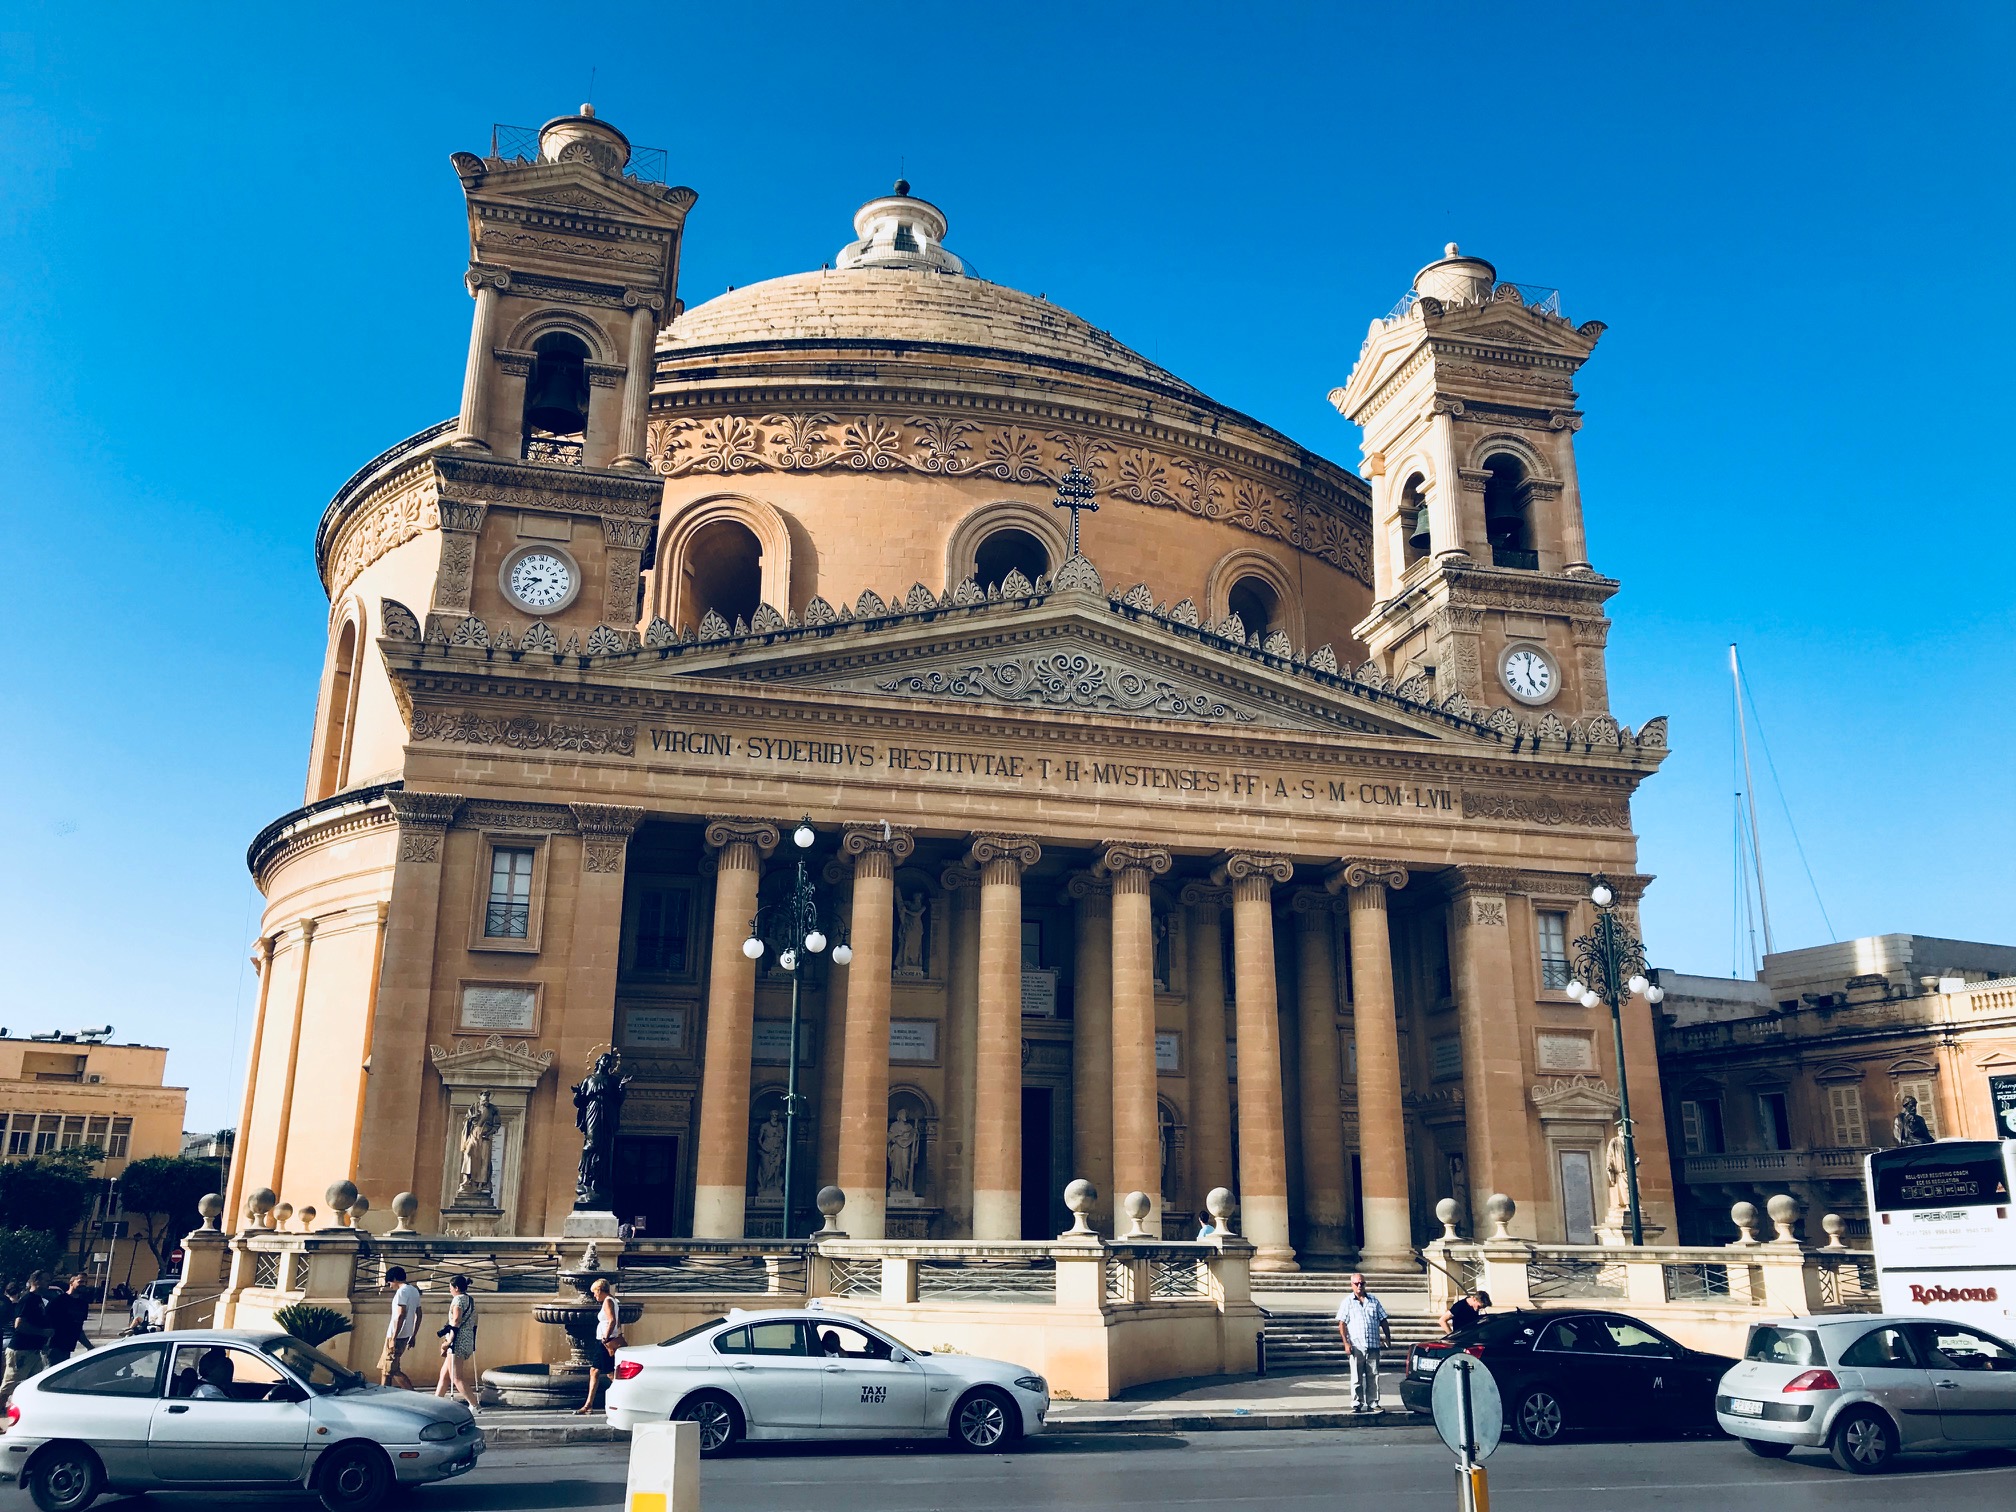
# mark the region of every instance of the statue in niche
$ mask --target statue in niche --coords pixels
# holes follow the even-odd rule
[[[577,1174],[576,1210],[605,1211],[611,1207],[610,1187],[613,1170],[613,1146],[622,1106],[630,1079],[620,1076],[620,1055],[613,1049],[600,1054],[589,1076],[572,1088],[577,1127],[584,1139]]]
[[[1156,913],[1152,920],[1153,956],[1153,985],[1156,991],[1167,992],[1171,990],[1172,970],[1171,960],[1172,924],[1170,916],[1166,913]]]
[[[916,1167],[920,1127],[913,1121],[907,1108],[902,1108],[889,1126],[887,1136],[888,1189],[892,1193],[913,1197],[916,1193]]]
[[[1161,1193],[1165,1199],[1176,1196],[1177,1188],[1175,1124],[1168,1110],[1164,1108],[1158,1112],[1159,1181]]]
[[[895,976],[922,978],[926,975],[926,938],[925,927],[928,905],[926,894],[921,891],[899,896],[894,946]]]
[[[1450,1191],[1450,1195],[1458,1207],[1460,1223],[1469,1224],[1471,1211],[1470,1206],[1471,1197],[1466,1156],[1460,1153],[1450,1153],[1447,1157]]]
[[[1619,1215],[1627,1213],[1630,1207],[1631,1177],[1627,1164],[1624,1137],[1620,1133],[1612,1136],[1606,1148],[1605,1165],[1608,1182],[1608,1197],[1611,1213]],[[1632,1164],[1642,1164],[1642,1161],[1633,1160]]]
[[[764,1123],[756,1131],[757,1165],[757,1198],[780,1199],[782,1194],[782,1171],[786,1139],[786,1131],[779,1112],[773,1108]]]
[[[1901,1099],[1900,1109],[1893,1123],[1893,1135],[1898,1146],[1920,1145],[1934,1143],[1934,1138],[1926,1121],[1918,1111],[1918,1099],[1912,1095],[1907,1095]]]
[[[494,1144],[502,1125],[501,1115],[491,1100],[490,1092],[486,1088],[479,1093],[478,1100],[466,1110],[460,1141],[461,1167],[459,1184],[454,1199],[457,1204],[480,1203],[494,1206],[492,1174]]]

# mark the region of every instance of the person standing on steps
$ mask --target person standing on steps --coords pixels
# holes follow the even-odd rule
[[[1390,1321],[1384,1305],[1367,1290],[1363,1273],[1354,1273],[1349,1277],[1350,1291],[1341,1304],[1336,1316],[1341,1339],[1349,1352],[1354,1413],[1375,1413],[1381,1411],[1378,1375],[1381,1350],[1391,1345]]]

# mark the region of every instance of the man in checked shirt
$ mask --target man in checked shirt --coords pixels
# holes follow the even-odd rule
[[[1382,1303],[1367,1291],[1364,1275],[1354,1272],[1350,1277],[1350,1292],[1343,1301],[1336,1315],[1341,1337],[1349,1352],[1354,1413],[1375,1413],[1381,1410],[1378,1376],[1381,1349],[1391,1345],[1391,1330],[1387,1312]]]

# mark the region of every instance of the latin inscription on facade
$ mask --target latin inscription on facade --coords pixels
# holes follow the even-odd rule
[[[841,768],[890,780],[918,782],[947,779],[1020,790],[1071,793],[1091,797],[1110,792],[1159,794],[1262,806],[1287,804],[1328,810],[1347,809],[1385,814],[1413,813],[1458,815],[1462,809],[1456,788],[1403,781],[1325,775],[1309,777],[1241,769],[998,752],[990,750],[913,746],[874,741],[833,741],[663,727],[648,730],[650,752],[662,762],[669,757],[714,758],[742,769]]]
[[[471,985],[463,987],[460,1027],[467,1030],[531,1033],[536,1027],[537,992],[533,987]]]

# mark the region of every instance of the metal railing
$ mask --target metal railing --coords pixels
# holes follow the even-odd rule
[[[1819,1256],[1818,1291],[1823,1304],[1848,1310],[1879,1311],[1878,1285],[1873,1256],[1861,1255],[1830,1256],[1823,1252]]]
[[[969,1263],[958,1260],[939,1259],[919,1261],[918,1270],[918,1293],[920,1300],[948,1301],[965,1299],[1004,1302],[1048,1303],[1054,1299],[1056,1285],[1055,1262],[1046,1256],[1023,1261]]]
[[[527,437],[523,447],[523,459],[578,468],[585,466],[585,444],[581,441],[561,438]]]
[[[828,1260],[828,1292],[835,1297],[879,1297],[881,1289],[881,1262],[877,1259],[835,1259]]]
[[[631,1294],[670,1294],[719,1293],[803,1296],[807,1270],[803,1254],[769,1255],[698,1255],[673,1258],[647,1257],[634,1261],[626,1255],[619,1271],[618,1291]]]
[[[1668,1302],[1724,1302],[1732,1296],[1728,1265],[1713,1263],[1662,1264],[1665,1297]]]
[[[1493,566],[1501,568],[1538,571],[1539,562],[1537,551],[1493,546],[1492,551]]]
[[[540,128],[493,123],[490,159],[510,163],[536,163],[540,161]],[[643,182],[663,185],[667,183],[668,155],[666,149],[640,146],[632,144],[623,176]]]
[[[1627,1271],[1622,1263],[1559,1257],[1544,1259],[1536,1257],[1526,1265],[1529,1295],[1534,1300],[1620,1298],[1626,1295]]]

